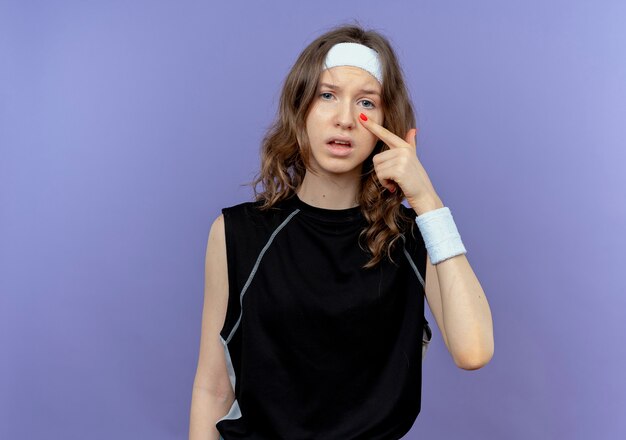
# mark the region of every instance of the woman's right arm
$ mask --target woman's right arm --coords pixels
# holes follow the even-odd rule
[[[203,308],[200,345],[197,369],[193,386],[190,417],[189,440],[217,440],[221,437],[215,426],[216,422],[228,412],[235,398],[228,374],[223,346],[220,340],[220,332],[224,324],[228,301],[228,280],[225,232],[223,215],[221,213],[212,224],[208,239],[205,261],[204,303]]]

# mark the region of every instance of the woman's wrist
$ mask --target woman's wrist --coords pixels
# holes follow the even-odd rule
[[[449,208],[444,206],[426,212],[416,217],[415,221],[419,229],[432,264],[435,265],[441,262],[458,255],[467,253],[463,244],[459,233]]]
[[[435,194],[426,197],[418,201],[414,201],[407,199],[408,203],[413,209],[416,213],[418,217],[419,216],[427,212],[444,207],[442,200]]]

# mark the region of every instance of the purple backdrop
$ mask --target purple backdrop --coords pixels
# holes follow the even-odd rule
[[[418,154],[443,202],[452,209],[472,264],[493,309],[496,350],[487,367],[471,372],[456,368],[435,325],[433,341],[425,362],[422,411],[407,439],[625,439],[626,380],[623,375],[626,298],[617,270],[623,271],[626,217],[624,164],[626,141],[626,3],[619,1],[499,1],[313,2],[91,1],[15,1],[0,2],[0,439],[186,439],[192,387],[197,362],[203,295],[204,254],[209,226],[222,207],[252,199],[252,190],[242,185],[256,173],[260,139],[274,117],[283,79],[299,53],[313,38],[335,25],[354,21],[385,32],[397,49],[419,117]]]

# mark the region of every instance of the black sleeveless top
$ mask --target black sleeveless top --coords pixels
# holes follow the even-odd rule
[[[215,424],[223,439],[348,440],[398,440],[410,430],[421,409],[422,356],[432,334],[424,315],[424,289],[426,250],[422,237],[414,221],[392,254],[395,264],[387,259],[372,269],[361,269],[371,256],[359,247],[358,236],[367,223],[359,207],[335,210],[321,208],[306,204],[295,194],[264,213],[258,209],[261,202],[247,202],[222,209],[225,225],[229,289],[228,308],[220,339],[224,347],[229,375],[236,397],[228,413]],[[404,212],[414,220],[415,211],[402,205]]]

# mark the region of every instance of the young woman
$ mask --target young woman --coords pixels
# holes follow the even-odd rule
[[[285,80],[277,121],[263,140],[261,169],[253,185],[256,200],[224,208],[211,227],[207,246],[205,295],[200,352],[191,405],[190,439],[381,439],[397,440],[409,431],[421,409],[422,359],[432,333],[423,313],[425,296],[455,365],[468,370],[482,367],[493,357],[492,316],[485,295],[467,260],[464,247],[449,209],[442,204],[416,154],[414,114],[396,55],[384,35],[355,26],[342,26],[322,35],[305,48]]]

